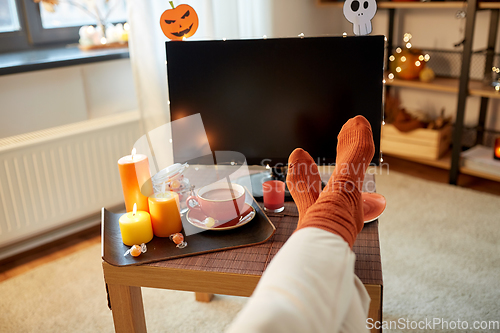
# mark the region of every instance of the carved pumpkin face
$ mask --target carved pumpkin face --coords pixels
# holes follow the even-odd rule
[[[164,11],[160,18],[160,22],[161,28],[166,37],[172,40],[182,40],[183,38],[187,38],[193,35],[196,31],[198,27],[198,18],[197,14],[191,6],[185,4],[181,4],[175,8]]]

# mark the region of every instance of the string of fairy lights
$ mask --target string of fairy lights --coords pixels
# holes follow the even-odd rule
[[[499,92],[500,90],[499,80],[497,80],[497,81],[493,83],[494,87],[497,92]],[[492,72],[498,74],[500,73],[500,68],[496,67],[492,67]]]
[[[397,76],[403,78],[408,78],[407,76],[403,76],[402,73],[407,70],[412,71],[417,74],[417,78],[419,72],[425,65],[430,59],[430,54],[418,54],[419,50],[412,49],[411,39],[412,35],[409,33],[405,33],[403,39],[405,44],[403,50],[401,47],[397,47],[394,54],[389,57],[389,61],[392,63],[389,67],[391,71],[388,73],[388,78],[392,80]],[[396,74],[393,73],[394,70]],[[414,66],[414,69],[411,68]]]

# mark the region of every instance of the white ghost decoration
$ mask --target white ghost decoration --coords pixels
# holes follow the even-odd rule
[[[353,31],[355,35],[366,35],[372,32],[372,28],[371,19],[374,17],[377,9],[377,5],[375,0],[346,0],[343,7],[343,13],[347,20],[353,24]]]

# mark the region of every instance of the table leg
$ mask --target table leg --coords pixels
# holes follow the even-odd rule
[[[146,326],[141,289],[140,287],[136,287],[108,284],[108,289],[115,328],[115,332],[120,333],[124,332],[139,333],[146,333]]]
[[[382,296],[383,287],[380,285],[373,285],[367,284],[365,287],[371,299],[369,311],[368,318],[371,318],[373,323],[377,322],[382,324],[382,311],[383,307]],[[371,329],[371,333],[381,333],[383,329],[376,329],[375,327]]]
[[[214,295],[215,294],[207,293],[203,293],[197,292],[195,293],[196,301],[201,302],[210,302],[212,299]]]

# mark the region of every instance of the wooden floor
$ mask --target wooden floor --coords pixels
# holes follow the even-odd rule
[[[94,245],[100,243],[100,236],[101,230],[100,226],[97,226],[83,231],[76,234],[32,250],[0,262],[0,282],[4,281],[15,276],[22,274],[32,269],[49,262],[53,261]]]
[[[36,267],[55,260],[91,246],[100,243],[100,225],[81,232],[77,234],[28,252],[0,262],[0,282],[24,273]],[[448,171],[407,161],[389,156],[384,156],[385,162],[389,163],[390,170],[410,175],[419,178],[446,184],[448,183]],[[469,188],[475,190],[500,196],[500,183],[460,174],[458,186]]]

